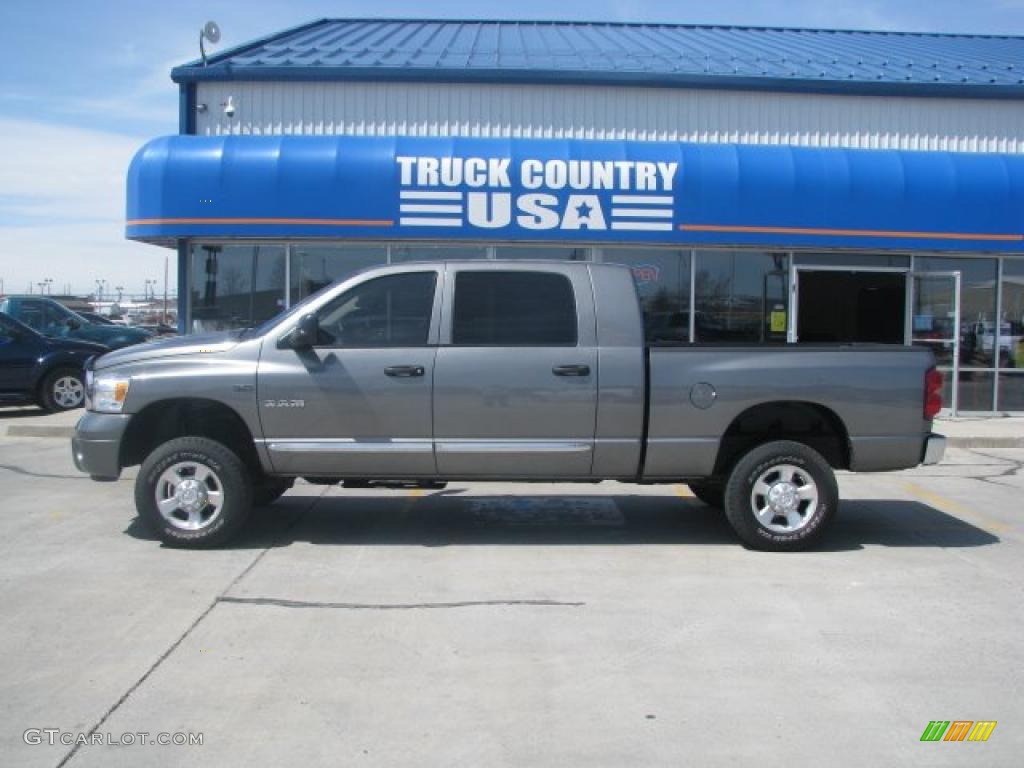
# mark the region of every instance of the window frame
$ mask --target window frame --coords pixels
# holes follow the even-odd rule
[[[403,270],[374,275],[347,287],[328,299],[311,311],[320,320],[322,315],[328,312],[356,291],[375,282],[383,280],[419,275],[429,275],[432,280],[432,291],[430,301],[430,315],[428,319],[426,339],[422,344],[353,345],[333,343],[312,345],[314,349],[399,349],[424,348],[436,346],[436,325],[438,321],[441,280],[438,271],[433,269],[419,269],[414,271]]]
[[[451,270],[450,279],[447,285],[451,293],[451,300],[446,302],[448,317],[447,340],[445,345],[458,348],[508,348],[513,349],[536,348],[558,348],[567,349],[578,348],[583,345],[584,337],[585,308],[572,276],[563,270],[539,268],[532,264],[521,268],[510,268],[504,265],[500,269],[490,268],[477,268],[467,265]],[[460,275],[468,273],[494,275],[523,274],[549,276],[563,281],[568,287],[572,303],[573,329],[573,342],[537,343],[533,342],[515,343],[459,343],[455,341],[456,303],[458,296],[458,282]],[[564,262],[570,264],[580,262]]]

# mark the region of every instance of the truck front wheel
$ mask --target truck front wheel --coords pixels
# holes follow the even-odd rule
[[[215,546],[225,543],[239,531],[246,521],[252,506],[252,492],[249,475],[243,462],[234,452],[221,443],[202,437],[184,437],[171,440],[159,446],[143,462],[135,484],[135,502],[140,518],[165,544],[175,547],[198,548]]]
[[[734,467],[725,488],[725,512],[731,526],[744,543],[755,549],[774,551],[794,551],[808,548],[819,540],[834,517],[838,506],[838,488],[832,469],[820,454],[803,444],[790,441],[775,441],[758,446],[743,456]]]

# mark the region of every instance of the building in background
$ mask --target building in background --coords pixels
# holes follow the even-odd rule
[[[397,20],[320,20],[173,70],[181,95],[180,136],[157,139],[140,150],[129,173],[127,235],[178,250],[179,322],[188,331],[246,326],[261,322],[330,283],[366,266],[412,259],[543,258],[617,262],[632,267],[643,302],[648,337],[662,343],[888,342],[929,345],[947,374],[946,402],[961,412],[1024,412],[1024,38],[643,24]]]

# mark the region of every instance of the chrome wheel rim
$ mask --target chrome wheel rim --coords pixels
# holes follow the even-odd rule
[[[224,489],[218,476],[211,468],[196,462],[177,462],[161,474],[156,486],[155,499],[161,515],[171,525],[179,529],[193,531],[208,527],[220,516],[224,503]]]
[[[55,403],[63,408],[69,409],[79,406],[83,402],[84,396],[84,387],[81,381],[77,378],[73,376],[64,376],[57,379],[53,386],[53,395]]]
[[[750,500],[752,510],[759,523],[767,529],[775,533],[790,534],[805,528],[813,519],[819,509],[819,496],[817,487],[810,473],[798,466],[787,464],[780,464],[767,469],[759,475],[752,488]]]

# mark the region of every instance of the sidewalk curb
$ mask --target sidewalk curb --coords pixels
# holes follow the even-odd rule
[[[975,448],[1024,448],[1024,437],[989,437],[977,436],[975,437],[965,436],[963,437],[947,437],[947,442],[950,447],[970,449]]]
[[[1024,437],[974,436],[947,436],[947,443],[949,447],[966,449],[979,448],[1024,448]],[[11,437],[34,437],[68,439],[74,436],[75,428],[71,426],[12,425],[7,427],[6,434]]]

